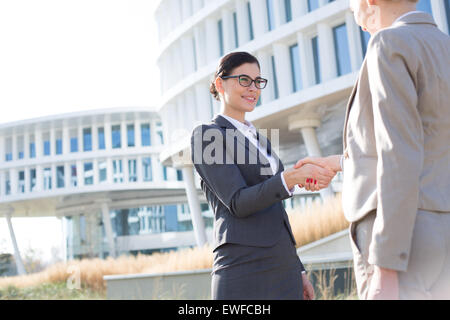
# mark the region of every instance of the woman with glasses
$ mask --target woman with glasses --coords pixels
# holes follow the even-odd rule
[[[267,86],[267,80],[262,77],[258,60],[247,52],[235,52],[222,57],[210,89],[211,94],[221,102],[221,112],[209,123],[198,126],[194,129],[191,140],[191,152],[194,165],[201,178],[201,186],[214,213],[214,258],[212,276],[212,299],[313,299],[314,293],[312,286],[306,277],[304,268],[296,252],[295,241],[282,201],[292,196],[295,184],[304,185],[312,176],[314,185],[317,189],[327,187],[334,175],[332,171],[313,165],[305,165],[298,169],[284,169],[283,165],[271,147],[270,141],[256,130],[252,123],[245,120],[246,113],[254,110],[262,91]]]

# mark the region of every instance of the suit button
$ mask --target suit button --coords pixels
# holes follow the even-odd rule
[[[406,253],[401,253],[400,256],[401,261],[402,260],[406,260],[408,256]]]

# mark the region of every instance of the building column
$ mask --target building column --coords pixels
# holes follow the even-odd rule
[[[14,250],[14,254],[17,271],[18,275],[26,275],[26,271],[21,257],[18,245],[16,239],[11,219],[14,209],[10,206],[3,209],[7,222],[10,234],[10,236],[13,246]]]
[[[273,0],[274,20],[274,29],[278,28],[279,27],[286,22],[286,12],[284,0]]]
[[[0,164],[4,163],[6,159],[5,158],[5,138],[2,134],[0,137]]]
[[[318,141],[315,128],[319,127],[321,123],[319,117],[313,116],[309,118],[305,117],[302,113],[301,115],[296,115],[289,117],[289,131],[300,131],[309,157],[322,157],[322,153]],[[334,195],[332,188],[330,186],[326,188],[321,190],[320,194],[323,200]]]
[[[213,112],[211,115],[211,106],[209,94],[209,88],[206,82],[201,82],[195,84],[196,107],[198,118],[195,120],[204,123],[210,121],[213,116]]]
[[[71,188],[71,165],[68,163],[64,163],[64,187],[67,188]]]
[[[24,150],[23,148],[24,155],[24,159],[29,159],[30,157],[30,136],[29,132],[25,131],[24,134]]]
[[[224,55],[228,54],[231,51],[236,48],[235,43],[234,33],[233,12],[226,8],[223,8],[221,12],[222,23],[223,37]]]
[[[438,0],[430,0],[433,16],[440,30],[445,33],[448,34],[449,30],[449,25],[450,21],[447,21],[446,13],[446,9],[444,1]]]
[[[275,83],[274,79],[276,75],[273,74],[271,64],[271,55],[266,51],[262,51],[262,50],[258,52],[257,57],[258,55],[258,60],[261,66],[261,71],[262,69],[265,74],[269,75],[269,82],[268,86],[271,89],[267,88],[266,89],[261,91],[261,94],[262,104],[265,104],[270,102],[274,100],[274,94],[273,87]]]
[[[91,132],[92,146],[92,151],[94,151],[94,152],[99,150],[99,146],[98,131],[98,125],[95,123],[94,123],[91,128]]]
[[[299,56],[301,68],[301,72],[303,85],[304,89],[315,85],[315,72],[312,54],[311,43],[310,39],[306,35],[302,33],[298,33],[297,38],[299,50]]]
[[[43,181],[44,177],[43,173],[43,169],[42,165],[38,164],[37,166],[36,164],[36,179],[35,190],[36,192],[40,192],[43,191]]]
[[[292,13],[293,20],[304,15],[308,13],[308,7],[307,0],[294,0],[296,1],[291,1],[291,5]]]
[[[254,37],[257,38],[262,35],[268,31],[268,21],[266,1],[258,0],[250,0],[251,14],[253,23]]]
[[[14,195],[18,193],[18,173],[16,168],[11,168],[9,171],[10,181],[11,195]]]
[[[273,44],[274,58],[276,66],[276,74],[279,85],[279,97],[285,97],[291,95],[293,92],[293,88],[292,73],[290,63],[290,54],[288,45],[278,43]]]
[[[216,61],[217,59],[220,55],[220,47],[218,33],[218,29],[217,20],[213,18],[207,18],[205,23],[206,37],[206,53],[207,61],[208,63]]]
[[[201,0],[193,0],[193,12],[194,14],[198,12],[201,8],[202,10],[202,5]]]
[[[77,160],[76,162],[77,180],[77,187],[79,188],[84,186],[84,172],[83,163],[81,160]]]
[[[70,132],[69,128],[68,123],[64,121],[63,123],[62,134],[62,149],[63,155],[68,155],[70,152]]]
[[[55,156],[56,154],[56,135],[55,128],[52,126],[50,130],[50,135],[49,139],[50,147],[50,156]]]
[[[247,5],[247,1],[243,0],[236,0],[236,5],[235,3],[236,8],[237,26],[239,31],[238,36],[238,43],[240,47],[250,41],[250,32],[248,16]]]
[[[122,120],[120,125],[121,141],[121,149],[125,149],[128,148],[127,130],[127,125],[126,121]]]
[[[134,123],[135,131],[135,147],[137,148],[141,148],[142,146],[142,141],[141,124],[141,119],[140,121],[138,114],[136,119]]]
[[[35,133],[35,154],[37,160],[43,156],[43,149],[42,134],[42,130],[41,132],[40,128],[36,128]]]
[[[322,82],[326,82],[337,77],[337,65],[336,63],[335,52],[333,34],[332,28],[328,24],[324,23],[320,23],[317,25],[318,33],[319,59],[320,65]]]
[[[255,36],[255,39],[267,32],[269,29],[269,23],[267,15],[267,8],[266,1],[256,0],[250,0],[250,8],[252,16],[253,26],[253,32]]]
[[[196,68],[195,63],[196,65],[196,60],[194,49],[194,41],[192,37],[190,36],[185,36],[181,38],[181,47],[183,59],[182,67],[183,71],[183,76],[188,76],[193,73],[195,72]]]
[[[194,29],[195,49],[197,65],[198,69],[199,69],[206,65],[207,60],[206,55],[207,54],[205,51],[206,47],[205,42],[205,32],[202,26],[198,25],[194,27]]]
[[[359,26],[355,22],[353,14],[350,12],[346,12],[345,16],[346,22],[347,31],[347,35],[349,43],[349,49],[351,65],[352,71],[354,72],[359,70],[363,61],[363,53],[361,43],[361,39],[360,30]]]
[[[18,154],[17,142],[17,138],[18,138],[16,133],[14,131],[11,138],[12,140],[12,161],[18,160],[19,159]]]
[[[111,123],[109,120],[105,120],[104,127],[105,145],[105,150],[107,151],[111,151],[112,149],[112,132]]]
[[[110,200],[106,199],[101,199],[103,200],[98,200],[97,202],[100,206],[102,213],[102,218],[103,224],[105,228],[105,232],[107,237],[109,248],[109,254],[114,258],[118,257],[117,256],[116,246],[112,226],[110,214],[109,207]]]
[[[187,196],[194,230],[197,244],[198,247],[204,246],[207,242],[205,227],[201,212],[200,202],[198,198],[197,190],[195,186],[194,173],[192,165],[182,166],[183,178],[185,182]]]

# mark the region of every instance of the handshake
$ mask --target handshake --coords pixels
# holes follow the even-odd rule
[[[308,157],[298,161],[294,167],[294,168],[285,170],[283,173],[286,184],[289,190],[290,190],[296,185],[309,191],[318,191],[327,187],[339,170],[341,172],[340,155],[333,155],[326,157]]]

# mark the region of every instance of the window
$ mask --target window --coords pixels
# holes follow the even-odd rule
[[[98,167],[99,169],[99,182],[102,183],[106,182],[107,180],[107,162],[103,160],[104,161],[99,161]]]
[[[320,66],[319,53],[318,36],[312,38],[312,49],[314,65],[315,73],[315,84],[319,84],[321,81],[321,71]]]
[[[113,182],[116,183],[122,183],[123,181],[123,173],[122,164],[122,160],[118,159],[114,160],[113,161]]]
[[[177,169],[176,171],[177,175],[177,181],[183,181],[183,175],[181,170]]]
[[[62,144],[62,139],[56,139],[55,143],[55,147],[56,153],[57,155],[61,155],[63,151]]]
[[[30,169],[30,190],[31,192],[35,190],[36,182],[36,169]]]
[[[163,165],[162,164],[163,176],[164,181],[167,181],[168,179],[167,171],[167,167]]]
[[[71,137],[70,140],[70,150],[72,153],[77,152],[78,152],[78,138],[76,137]]]
[[[52,186],[51,168],[46,168],[45,167],[43,176],[44,180],[44,190],[51,190]]]
[[[151,158],[149,157],[147,157],[142,159],[143,176],[143,180],[146,181],[152,181],[152,173],[151,162]]]
[[[308,12],[310,12],[319,8],[319,0],[308,0]]]
[[[44,156],[49,156],[50,154],[50,142],[49,140],[45,140],[44,143]]]
[[[129,178],[129,182],[136,182],[137,180],[137,173],[136,166],[137,162],[135,159],[131,159],[129,160],[128,161],[128,168]]]
[[[422,11],[427,13],[432,14],[431,1],[429,0],[420,0],[417,5],[417,10]]]
[[[98,135],[98,149],[100,150],[104,150],[105,148],[105,138],[104,129],[103,127],[99,127],[97,131]]]
[[[112,127],[112,148],[114,149],[121,148],[121,126],[119,125],[115,125],[113,126]]]
[[[349,73],[352,71],[351,66],[350,55],[348,41],[347,30],[345,22],[344,24],[338,26],[333,28],[334,43],[336,58],[337,69],[338,77]]]
[[[87,162],[89,163],[84,163],[84,185],[92,185],[93,183],[93,174],[94,176],[93,167],[93,163],[91,162]]]
[[[35,158],[36,156],[36,152],[35,143],[33,142],[31,142],[29,146],[30,158]]]
[[[5,174],[5,195],[10,195],[11,193],[11,189],[10,174],[11,173],[7,172]]]
[[[270,31],[274,29],[275,27],[275,21],[273,3],[274,0],[266,0],[267,13],[268,21],[268,30]]]
[[[161,122],[157,122],[156,125],[157,144],[160,145],[164,144],[163,133],[162,124]]]
[[[64,166],[59,166],[56,168],[57,172],[57,188],[64,188],[65,184],[64,175]]]
[[[92,151],[92,133],[91,128],[86,128],[84,129],[83,130],[83,150],[86,151]]]
[[[5,154],[5,160],[8,161],[12,161],[12,154],[13,153],[9,152]]]
[[[292,7],[291,0],[284,0],[285,12],[286,23],[292,21]],[[294,0],[296,1],[298,0]]]
[[[290,54],[291,70],[292,74],[293,88],[294,92],[300,91],[303,87],[301,72],[300,58],[299,53],[299,48],[298,44],[296,44],[290,47]]]
[[[219,46],[219,50],[220,56],[223,56],[224,54],[224,44],[223,27],[223,23],[221,18],[218,22],[218,28]]]
[[[78,183],[77,178],[77,168],[75,164],[73,165],[71,165],[71,185],[72,187],[76,187]]]
[[[360,32],[361,42],[362,44],[363,56],[365,56],[367,51],[369,41],[371,36],[369,32],[363,31],[360,27]]]
[[[238,30],[237,19],[237,13],[235,12],[233,12],[233,24],[234,32],[235,48],[238,48],[239,46]]]
[[[445,8],[447,16],[448,31],[450,35],[450,0],[446,0],[444,1],[445,5]]]
[[[250,2],[247,2],[248,21],[249,22],[250,40],[253,40],[254,38],[253,24],[251,10],[251,6]]]
[[[274,56],[271,56],[272,71],[274,83],[274,99],[278,99],[279,97],[279,91],[277,78],[276,69],[275,60]]]
[[[131,124],[127,125],[127,143],[128,147],[134,147],[135,145],[135,131],[134,124]]]
[[[18,192],[20,193],[24,193],[25,191],[25,171],[19,171],[19,175],[18,188]]]
[[[151,144],[150,128],[150,124],[141,124],[141,138],[142,146],[150,146]]]

